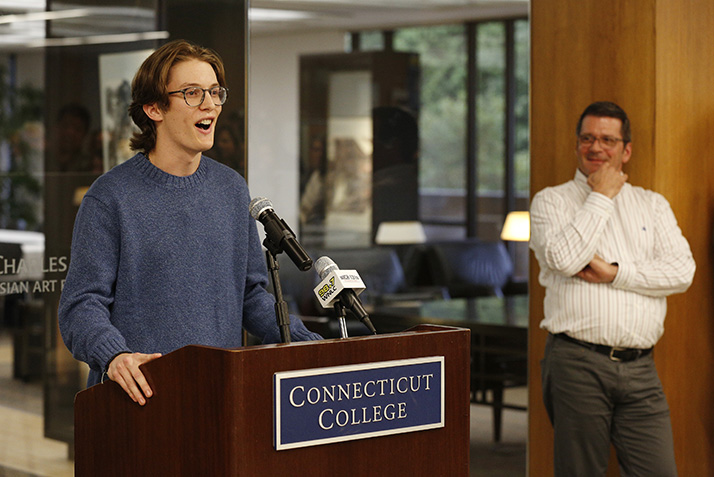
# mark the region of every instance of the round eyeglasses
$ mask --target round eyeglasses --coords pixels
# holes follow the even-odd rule
[[[226,102],[228,94],[228,89],[221,86],[211,87],[213,88],[188,87],[177,91],[167,92],[170,94],[182,93],[186,104],[191,107],[197,107],[201,105],[205,98],[205,93],[208,92],[214,105],[218,106],[222,105]]]

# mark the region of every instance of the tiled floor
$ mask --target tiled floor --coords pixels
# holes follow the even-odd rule
[[[68,444],[43,437],[42,398],[41,383],[26,383],[12,379],[12,350],[11,341],[8,335],[0,333],[0,477],[51,476],[55,477],[74,476],[72,461],[68,460]]]
[[[68,451],[67,444],[43,437],[42,390],[40,383],[25,383],[12,379],[12,350],[10,338],[0,330],[0,477],[68,477],[74,474],[72,461],[67,459]],[[503,414],[502,440],[499,444],[492,441],[491,411],[489,407],[471,405],[471,476],[498,477],[521,477],[526,475],[525,470],[527,423],[525,412],[505,410]],[[527,398],[525,387],[506,391],[506,402],[524,404]]]
[[[526,448],[527,426],[527,413],[523,411],[505,409],[503,413],[501,442],[496,443],[492,440],[492,409],[486,406],[471,405],[470,456],[470,477],[522,477],[526,475]],[[522,405],[527,404],[527,388],[521,388],[507,389],[504,394],[504,402]]]

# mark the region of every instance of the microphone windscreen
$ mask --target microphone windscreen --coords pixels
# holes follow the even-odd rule
[[[333,260],[326,256],[321,256],[323,257],[318,258],[314,265],[320,279],[324,279],[327,275],[338,268]]]
[[[257,221],[264,210],[270,209],[274,209],[272,203],[269,199],[262,197],[256,197],[250,202],[249,207],[250,213],[252,217]]]

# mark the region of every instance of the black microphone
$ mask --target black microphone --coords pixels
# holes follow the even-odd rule
[[[372,334],[377,334],[376,330],[370,320],[367,312],[358,297],[358,293],[365,289],[364,284],[355,270],[340,270],[332,259],[323,255],[315,263],[315,267],[320,277],[321,281],[314,290],[323,307],[329,306],[337,300],[363,323],[369,330]],[[358,290],[357,294],[354,289]]]
[[[256,197],[250,203],[249,207],[251,216],[263,224],[266,235],[266,241],[270,243],[264,243],[269,250],[275,254],[285,251],[299,269],[303,271],[309,270],[312,265],[312,260],[305,250],[299,243],[291,229],[284,220],[280,219],[274,211],[271,201],[269,199],[261,197]]]

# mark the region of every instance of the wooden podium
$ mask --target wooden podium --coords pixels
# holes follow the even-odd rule
[[[155,395],[142,407],[131,401],[118,384],[109,381],[78,393],[75,402],[75,476],[245,476],[298,475],[315,476],[352,475],[467,476],[469,472],[469,399],[470,335],[466,329],[421,324],[402,333],[288,344],[265,345],[229,350],[189,345],[142,366]],[[273,375],[277,372],[399,360],[435,356],[444,356],[444,427],[433,429],[277,451],[273,444]]]

